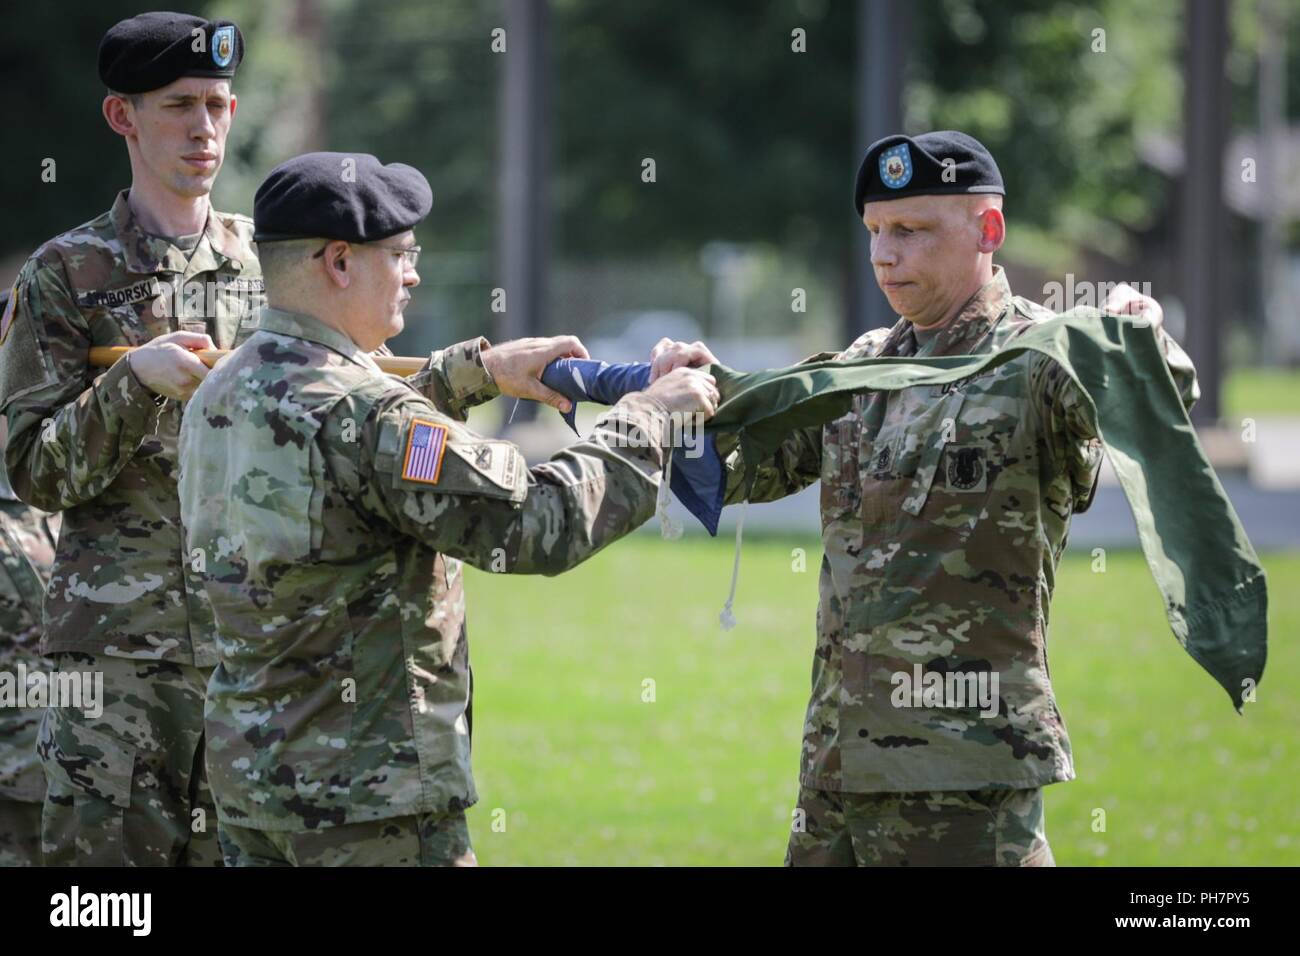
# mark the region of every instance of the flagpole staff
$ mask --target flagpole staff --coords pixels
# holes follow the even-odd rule
[[[397,356],[371,356],[384,372],[406,377],[413,375],[423,370],[427,364],[427,359],[415,357]],[[100,346],[89,349],[89,358],[91,366],[105,368],[110,367],[134,348],[130,347],[109,346]],[[232,350],[218,349],[209,350],[195,350],[194,353],[206,366],[213,367]]]

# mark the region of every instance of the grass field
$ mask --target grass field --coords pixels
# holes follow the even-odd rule
[[[1246,368],[1229,370],[1225,377],[1222,402],[1225,419],[1234,420],[1249,416],[1300,416],[1300,369]]]
[[[481,800],[470,814],[476,850],[482,864],[779,865],[797,788],[797,760],[813,650],[819,539],[746,539],[735,630],[723,633],[715,622],[728,585],[733,543],[693,537],[675,542],[640,533],[557,579],[512,578],[469,570],[467,586],[475,691],[475,769]],[[1079,779],[1047,788],[1047,831],[1060,865],[1264,865],[1300,863],[1300,706],[1294,694],[1300,675],[1300,553],[1264,557],[1270,580],[1270,660],[1255,703],[1238,717],[1223,690],[1185,654],[1166,627],[1158,594],[1138,552],[1109,555],[1105,574],[1092,573],[1087,555],[1065,559],[1052,612],[1051,657],[1054,686],[1071,735]],[[807,549],[807,572],[792,572],[792,548]],[[1106,810],[1106,833],[1092,832],[1093,808]],[[643,701],[645,680],[653,680],[654,701]]]

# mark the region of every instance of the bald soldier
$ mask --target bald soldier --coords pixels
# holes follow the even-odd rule
[[[1075,777],[1069,740],[1053,695],[1046,655],[1050,600],[1071,517],[1091,505],[1103,450],[1085,414],[1087,398],[1054,361],[1028,352],[996,369],[952,384],[856,394],[851,412],[827,425],[793,432],[771,459],[760,463],[751,501],[775,500],[820,480],[824,554],[819,581],[818,634],[801,758],[799,799],[786,857],[786,865],[1052,865],[1044,824],[1042,786]],[[1012,293],[1004,273],[991,260],[1004,241],[1003,180],[989,151],[967,134],[948,131],[881,139],[870,148],[857,175],[854,207],[871,234],[871,262],[879,285],[900,318],[892,327],[870,330],[837,356],[843,359],[988,354],[1054,313]],[[715,361],[705,345],[663,341],[654,349],[652,375]],[[1164,329],[1159,330],[1167,363],[1187,407],[1199,396],[1192,364]],[[728,469],[728,502],[741,499],[744,465],[734,438],[718,436]],[[1106,305],[1111,311],[1140,313],[1159,324],[1159,307],[1125,287]]]
[[[712,414],[719,396],[711,376],[684,368],[621,400],[596,425],[590,437],[530,470],[516,446],[481,436],[464,425],[463,409],[425,397],[405,382],[383,374],[367,354],[403,329],[403,310],[418,279],[413,229],[428,214],[433,197],[419,171],[362,154],[319,153],[299,157],[276,168],[258,190],[254,216],[270,302],[255,333],[209,375],[188,406],[181,434],[181,504],[189,552],[203,564],[194,579],[215,615],[218,664],[207,689],[208,766],[228,865],[473,865],[465,810],[477,800],[470,768],[471,689],[461,562],[505,573],[556,574],[574,566],[650,518],[673,429],[670,414]],[[534,379],[554,355],[525,342],[477,346],[476,395],[491,397],[503,371],[523,356]],[[571,338],[570,354],[586,355]]]

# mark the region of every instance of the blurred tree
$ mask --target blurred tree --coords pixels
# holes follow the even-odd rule
[[[553,0],[553,198],[557,255],[572,260],[670,255],[696,270],[698,249],[713,238],[764,245],[822,274],[830,288],[850,260],[852,178],[859,159],[852,150],[854,4],[819,0],[774,4],[664,0],[652,5]],[[421,167],[434,185],[435,211],[420,233],[428,264],[417,306],[435,318],[437,340],[488,327],[496,192],[495,147],[501,54],[492,50],[492,29],[503,24],[499,2],[391,0],[218,0],[194,6],[199,13],[233,16],[247,35],[249,53],[236,84],[240,106],[216,200],[222,208],[249,211],[255,186],[274,163],[307,148],[364,150]],[[1141,137],[1162,134],[1176,142],[1180,129],[1181,0],[1017,0],[918,0],[912,6],[905,128],[968,128],[992,148],[1008,181],[1013,253],[1059,270],[1084,247],[1123,257],[1152,220],[1165,215],[1167,182],[1148,168],[1136,149]],[[102,121],[94,52],[104,28],[140,6],[107,0],[93,7],[30,3],[9,18],[0,40],[0,67],[10,90],[9,163],[0,196],[9,221],[0,254],[16,254],[104,209],[129,176],[124,149]],[[1233,5],[1234,119],[1239,126],[1255,124],[1254,0]],[[1300,116],[1300,1],[1288,0],[1288,113]],[[45,158],[58,162],[55,184],[39,179]],[[642,182],[643,160],[655,160],[655,183]]]
[[[227,156],[212,197],[217,208],[251,214],[255,190],[270,169],[287,158],[305,151],[324,148],[322,90],[335,62],[324,36],[324,13],[318,0],[284,0],[272,4],[251,0],[219,0],[204,9],[204,16],[230,18],[240,25],[248,52],[234,83],[239,103],[227,146]]]
[[[492,52],[492,30],[501,25],[499,3],[474,0],[440,0],[435,4],[397,0],[332,0],[321,5],[326,12],[323,97],[325,140],[318,148],[367,151],[387,162],[403,162],[419,168],[430,180],[434,196],[433,214],[418,230],[424,285],[414,301],[407,332],[393,343],[396,349],[414,352],[491,330],[493,231],[496,187],[495,156],[498,84],[502,54]]]
[[[0,254],[5,257],[25,256],[53,235],[85,222],[109,208],[117,191],[129,184],[129,167],[125,147],[103,120],[100,106],[105,92],[97,75],[97,50],[101,36],[112,23],[138,12],[140,4],[123,0],[104,0],[91,6],[30,3],[8,13],[0,39],[0,83],[6,91],[5,175],[0,178],[0,208],[6,223]],[[44,181],[41,175],[52,159],[54,181]]]
[[[852,155],[852,4],[807,0],[792,4],[756,4],[732,0],[704,5],[682,0],[663,0],[652,7],[578,0],[556,0],[554,17],[557,137],[555,200],[561,247],[570,254],[621,254],[676,250],[693,255],[702,243],[715,238],[775,243],[810,259],[843,254],[845,214],[850,214],[855,159]],[[655,183],[642,182],[643,160],[655,160]],[[794,30],[803,30],[804,52],[796,52]]]
[[[1043,264],[1060,264],[1063,247],[1086,246],[1116,257],[1129,253],[1126,229],[1144,228],[1161,205],[1166,182],[1140,160],[1137,137],[1154,132],[1175,135],[1181,115],[1179,76],[1180,0],[1155,0],[1139,5],[1107,0],[1068,4],[1055,0],[1022,0],[1015,4],[965,0],[944,0],[923,6],[931,16],[917,17],[919,24],[906,111],[908,128],[959,128],[974,132],[996,157],[1008,187],[1007,211],[1016,228],[1011,233],[1012,251]]]

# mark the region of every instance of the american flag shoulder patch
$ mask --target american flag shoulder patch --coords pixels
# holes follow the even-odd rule
[[[448,426],[429,420],[414,418],[411,422],[405,449],[402,479],[433,484],[438,482],[448,437]]]

